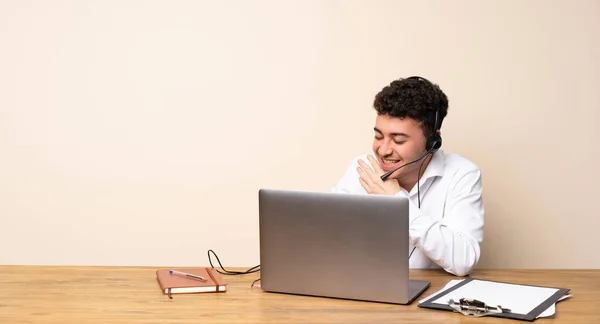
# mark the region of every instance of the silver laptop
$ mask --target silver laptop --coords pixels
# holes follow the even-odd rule
[[[409,236],[408,232],[409,216],[408,198],[390,196],[261,189],[259,193],[259,207],[261,286],[264,291],[272,292],[401,304],[409,304],[430,286],[430,281],[409,280]]]

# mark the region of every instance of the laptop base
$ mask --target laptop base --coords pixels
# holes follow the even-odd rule
[[[409,280],[409,299],[407,303],[408,304],[412,303],[415,299],[419,296],[430,286],[430,282],[429,281],[421,280]]]

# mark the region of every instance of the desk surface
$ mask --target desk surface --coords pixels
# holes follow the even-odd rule
[[[313,297],[267,293],[256,287],[250,288],[252,281],[260,275],[224,276],[229,285],[226,293],[174,295],[172,300],[161,293],[155,274],[157,268],[143,267],[65,267],[43,266],[0,266],[0,323],[231,323],[508,323],[523,322],[513,320],[486,317],[475,319],[447,311],[418,308],[417,301],[407,306]],[[476,270],[471,276],[478,278],[527,284],[570,288],[573,297],[557,304],[557,312],[554,318],[544,318],[536,320],[545,323],[599,323],[598,306],[600,302],[600,270]],[[411,279],[429,280],[433,285],[417,299],[423,298],[442,288],[448,281],[458,278],[436,270],[412,270]]]

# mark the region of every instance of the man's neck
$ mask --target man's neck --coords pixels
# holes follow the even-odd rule
[[[421,168],[420,167],[421,172],[418,176],[419,167],[415,168],[411,173],[400,179],[398,179],[399,185],[410,193],[413,187],[417,184],[418,180],[422,177],[426,170],[432,158],[431,154],[430,156],[426,157]]]

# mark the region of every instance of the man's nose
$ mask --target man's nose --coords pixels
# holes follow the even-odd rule
[[[389,146],[389,142],[385,142],[380,146],[379,153],[382,156],[386,156],[392,154],[392,149],[390,144]]]

